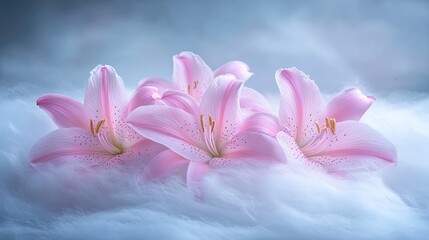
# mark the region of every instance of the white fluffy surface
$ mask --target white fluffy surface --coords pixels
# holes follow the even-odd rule
[[[15,100],[2,99],[0,103],[0,130],[1,134],[0,157],[0,239],[204,239],[425,239],[429,234],[429,98],[423,97],[405,103],[406,95],[400,94],[392,100],[378,99],[363,120],[382,133],[396,145],[399,157],[398,164],[379,172],[359,175],[352,179],[340,179],[301,169],[292,169],[284,164],[261,169],[223,170],[211,174],[204,183],[206,198],[203,202],[195,201],[187,190],[180,176],[174,176],[160,183],[145,183],[140,181],[138,173],[128,173],[120,169],[100,172],[75,172],[63,167],[36,171],[28,165],[27,153],[32,144],[40,137],[55,128],[48,117],[35,104],[36,96]]]

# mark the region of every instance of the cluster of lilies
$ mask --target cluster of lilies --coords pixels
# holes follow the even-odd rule
[[[172,81],[159,78],[148,78],[141,81],[132,95],[128,98],[123,81],[112,66],[98,66],[91,71],[83,104],[69,97],[56,94],[47,94],[37,99],[37,105],[48,113],[58,128],[36,142],[30,153],[32,165],[74,162],[85,166],[112,167],[121,165],[140,166],[144,179],[157,179],[181,172],[186,174],[186,184],[194,194],[199,195],[201,183],[205,175],[217,168],[236,168],[239,172],[240,166],[264,164],[293,164],[338,174],[378,169],[382,166],[396,162],[396,148],[378,132],[359,120],[374,101],[374,97],[363,95],[360,90],[355,88],[342,91],[326,103],[317,85],[304,73],[296,68],[288,68],[277,70],[275,77],[280,93],[280,105],[278,114],[274,113],[264,96],[254,89],[243,86],[252,75],[245,63],[238,61],[229,62],[214,71],[195,53],[184,52],[173,57],[173,74]]]

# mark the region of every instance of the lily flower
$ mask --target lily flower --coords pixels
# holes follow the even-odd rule
[[[31,162],[34,164],[51,161],[55,163],[63,161],[72,161],[90,165],[112,166],[118,164],[125,164],[132,161],[148,160],[166,148],[142,137],[126,124],[125,120],[129,113],[129,103],[126,97],[124,83],[111,66],[99,66],[92,70],[83,104],[69,97],[57,94],[48,94],[41,97],[37,100],[37,105],[47,112],[59,128],[43,137],[35,144],[30,153]]]
[[[193,113],[169,106],[161,105],[142,106],[132,112],[128,117],[128,121],[138,133],[147,138],[162,144],[169,148],[161,159],[154,159],[146,166],[159,174],[169,172],[181,165],[188,164],[187,173],[187,185],[195,194],[199,195],[199,184],[207,173],[214,168],[241,164],[258,159],[269,161],[280,162],[285,160],[282,150],[274,137],[252,131],[241,131],[243,125],[247,124],[241,118],[239,100],[240,92],[243,82],[230,75],[224,75],[217,78],[204,93],[197,113]]]
[[[364,96],[358,89],[349,89],[337,95],[326,105],[318,86],[303,72],[295,68],[279,69],[276,74],[276,79],[281,95],[279,118],[281,130],[276,136],[284,149],[289,162],[300,162],[315,168],[324,169],[329,172],[335,173],[378,169],[384,165],[396,162],[396,149],[390,142],[379,133],[365,124],[359,122],[360,119],[376,98]]]
[[[239,61],[231,61],[223,65],[214,71],[206,64],[200,56],[191,52],[183,52],[173,57],[173,81],[169,81],[161,78],[150,78],[142,80],[139,84],[139,88],[152,87],[157,87],[159,95],[163,95],[164,91],[169,90],[177,90],[190,95],[198,102],[200,102],[207,89],[212,83],[217,76],[229,74],[234,75],[236,79],[245,81],[253,75],[250,71],[249,66],[243,62]],[[243,86],[240,98],[244,99],[240,103],[242,108],[251,112],[269,112],[271,111],[267,100],[258,92],[252,88],[244,87]]]
[[[245,81],[254,74],[249,71],[249,67],[245,63],[238,61],[230,61],[213,72],[209,66],[201,59],[201,57],[191,52],[183,52],[173,57],[173,81],[179,88],[182,92],[186,92],[198,101],[201,101],[202,97],[209,86],[214,80],[216,76],[228,74],[232,74],[239,80]]]

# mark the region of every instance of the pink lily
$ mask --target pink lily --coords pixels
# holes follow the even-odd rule
[[[207,89],[217,76],[229,74],[234,75],[236,79],[245,81],[253,75],[250,71],[249,66],[240,61],[232,61],[223,65],[214,71],[203,61],[201,57],[191,52],[183,52],[173,57],[173,82],[160,78],[149,78],[144,80],[139,83],[139,87],[156,87],[161,96],[165,90],[178,90],[191,96],[196,100],[200,102]],[[244,100],[240,101],[241,107],[252,112],[270,112],[270,108],[268,103],[264,97],[258,92],[251,88],[243,87],[242,92],[240,97]]]
[[[47,112],[59,128],[39,140],[31,150],[30,157],[33,164],[51,161],[55,162],[66,161],[76,161],[91,165],[111,166],[118,164],[125,164],[132,161],[148,160],[166,148],[160,145],[142,137],[126,124],[125,120],[129,112],[129,104],[125,92],[125,88],[122,80],[111,66],[98,66],[92,70],[84,100],[84,104],[66,96],[55,94],[48,94],[41,97],[37,100],[37,105]]]
[[[132,112],[128,118],[128,122],[143,136],[164,145],[170,149],[164,152],[164,156],[151,161],[147,167],[153,171],[152,175],[165,175],[181,166],[188,164],[187,173],[187,184],[195,194],[199,195],[199,184],[207,173],[213,168],[233,165],[258,159],[269,161],[284,161],[284,154],[275,139],[267,135],[251,131],[241,131],[241,126],[247,124],[241,120],[239,101],[239,97],[243,82],[229,75],[225,75],[217,78],[209,87],[203,96],[197,113],[192,113],[173,107],[161,105],[143,106]]]
[[[238,61],[229,62],[213,72],[210,68],[201,58],[201,57],[191,52],[183,52],[173,57],[173,82],[178,86],[180,90],[187,93],[200,102],[205,92],[216,76],[228,74],[232,74],[239,80],[245,81],[254,74],[249,71],[249,67],[245,63]]]
[[[281,95],[279,118],[282,131],[277,134],[277,138],[282,145],[289,161],[294,162],[302,162],[313,167],[324,169],[329,172],[346,172],[377,169],[384,165],[396,162],[396,148],[379,133],[363,123],[358,122],[361,117],[372,104],[375,98],[365,96],[357,89],[349,89],[337,95],[326,105],[318,87],[306,74],[295,68],[277,70],[276,79]]]

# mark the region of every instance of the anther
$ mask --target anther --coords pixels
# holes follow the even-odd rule
[[[96,127],[95,130],[96,135],[100,130],[105,121],[106,120],[102,120],[98,122]]]
[[[200,122],[202,130],[203,134],[204,132],[204,117],[202,113],[200,116]]]
[[[191,87],[188,83],[187,88],[189,94],[191,91]]]
[[[213,134],[214,131],[215,123],[213,120],[210,125],[211,125],[211,131]]]
[[[331,130],[333,134],[335,134],[336,128],[336,122],[335,118],[331,118],[330,120]]]
[[[193,89],[196,89],[198,86],[198,81],[194,81],[194,85]]]
[[[93,136],[95,137],[95,136],[96,132],[95,134],[94,124],[92,119],[90,119],[90,129]]]
[[[330,128],[330,119],[327,117],[325,117],[325,123],[326,127],[325,125],[326,128]]]

